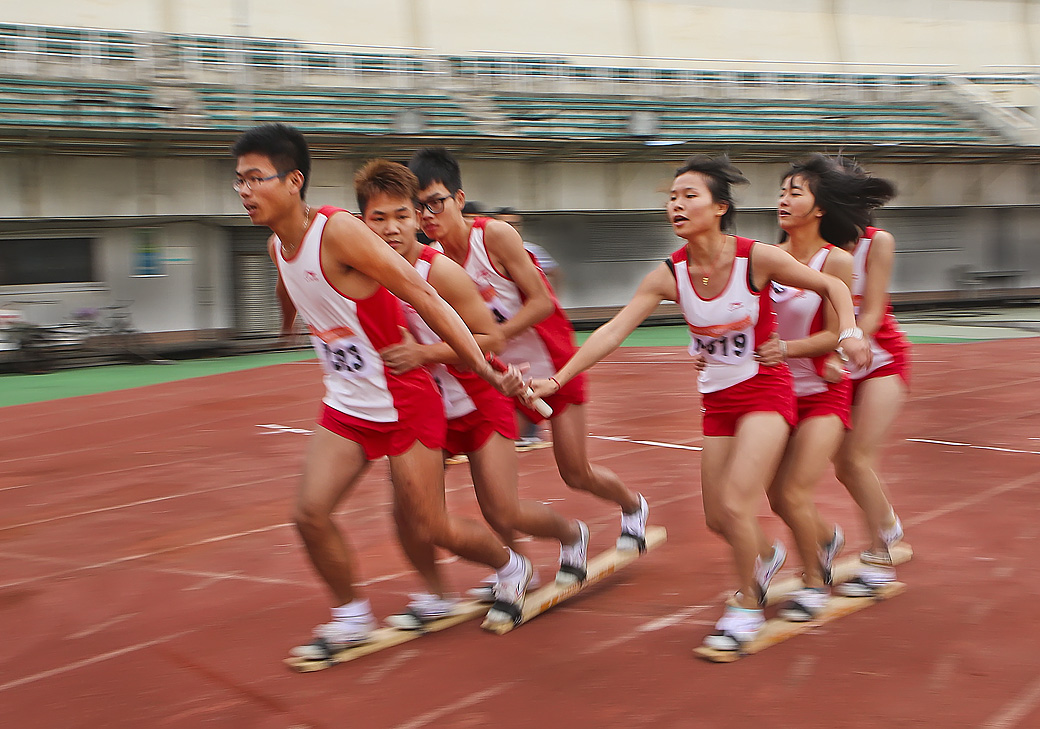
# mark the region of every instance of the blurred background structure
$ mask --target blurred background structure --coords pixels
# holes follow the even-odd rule
[[[273,268],[265,251],[266,230],[251,227],[231,186],[234,164],[227,150],[239,131],[263,121],[291,122],[308,134],[315,160],[308,202],[354,208],[351,177],[364,160],[377,155],[404,161],[420,146],[444,145],[461,157],[466,194],[493,208],[510,206],[524,215],[525,237],[549,250],[567,277],[563,303],[577,321],[601,320],[629,298],[641,276],[678,245],[661,210],[673,167],[690,153],[727,151],[753,182],[740,199],[737,233],[776,241],[775,198],[786,162],[813,151],[846,154],[899,184],[900,196],[879,218],[898,240],[893,297],[901,306],[1037,300],[1040,288],[1040,1],[823,0],[778,4],[761,0],[530,0],[526,2],[404,0],[319,2],[315,0],[50,0],[46,3],[0,2],[0,321],[59,326],[107,310],[132,311],[133,326],[167,349],[266,341],[278,330]]]

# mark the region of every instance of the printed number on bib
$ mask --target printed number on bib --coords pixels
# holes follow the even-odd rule
[[[327,370],[332,371],[343,377],[350,379],[367,375],[371,367],[362,348],[358,346],[358,341],[354,339],[339,339],[332,342],[320,342],[320,352]]]
[[[719,360],[730,359],[741,359],[747,351],[748,339],[747,334],[742,333],[729,334],[713,339],[694,337],[694,341],[697,352],[705,354]]]

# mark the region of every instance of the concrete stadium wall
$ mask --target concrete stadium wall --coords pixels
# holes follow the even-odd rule
[[[148,331],[187,331],[237,328],[254,334],[278,321],[268,312],[255,315],[252,323],[242,324],[241,299],[247,285],[267,291],[264,275],[244,273],[268,266],[264,249],[265,231],[249,227],[231,183],[233,160],[12,155],[0,156],[0,237],[22,238],[93,237],[97,286],[85,287],[97,303],[133,299],[135,324]],[[490,206],[512,206],[527,214],[525,237],[546,247],[561,264],[566,281],[560,296],[567,307],[618,306],[626,301],[643,275],[679,244],[664,218],[663,207],[674,164],[536,163],[462,159],[463,181],[469,197]],[[1027,164],[916,164],[876,165],[873,171],[896,182],[901,194],[880,216],[880,223],[894,232],[899,249],[893,287],[895,291],[948,291],[982,284],[963,280],[968,270],[995,276],[991,282],[1040,287],[1040,166]],[[766,241],[776,240],[774,205],[784,164],[740,164],[752,183],[739,191],[737,233]],[[362,159],[317,159],[308,201],[357,209],[350,182]],[[134,276],[135,237],[140,228],[151,229],[163,261],[161,276]],[[37,320],[60,321],[84,301],[72,295],[62,288],[63,306],[39,307]],[[26,291],[0,287],[0,299],[18,298]],[[47,298],[48,287],[37,287],[39,296]]]
[[[703,59],[718,67],[726,58],[789,63],[850,64],[943,65],[973,71],[987,66],[1040,64],[1040,3],[1036,0],[843,0],[811,0],[779,6],[767,0],[573,0],[528,0],[522,4],[497,0],[387,0],[377,3],[363,1],[285,0],[51,0],[45,4],[1,0],[4,22],[79,26],[165,32],[286,38],[314,42],[425,48],[441,53],[496,52]]]

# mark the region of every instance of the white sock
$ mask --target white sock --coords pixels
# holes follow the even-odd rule
[[[338,621],[350,621],[353,619],[364,618],[371,614],[371,607],[368,599],[358,598],[350,602],[341,606],[332,608],[331,611],[333,618]]]
[[[497,571],[497,577],[501,581],[514,579],[523,573],[523,561],[519,554],[512,550],[507,548],[509,553],[509,560],[505,566]]]

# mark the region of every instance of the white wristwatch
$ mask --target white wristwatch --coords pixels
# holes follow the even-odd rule
[[[838,341],[839,343],[847,339],[864,339],[863,331],[857,327],[843,329],[839,334]]]

